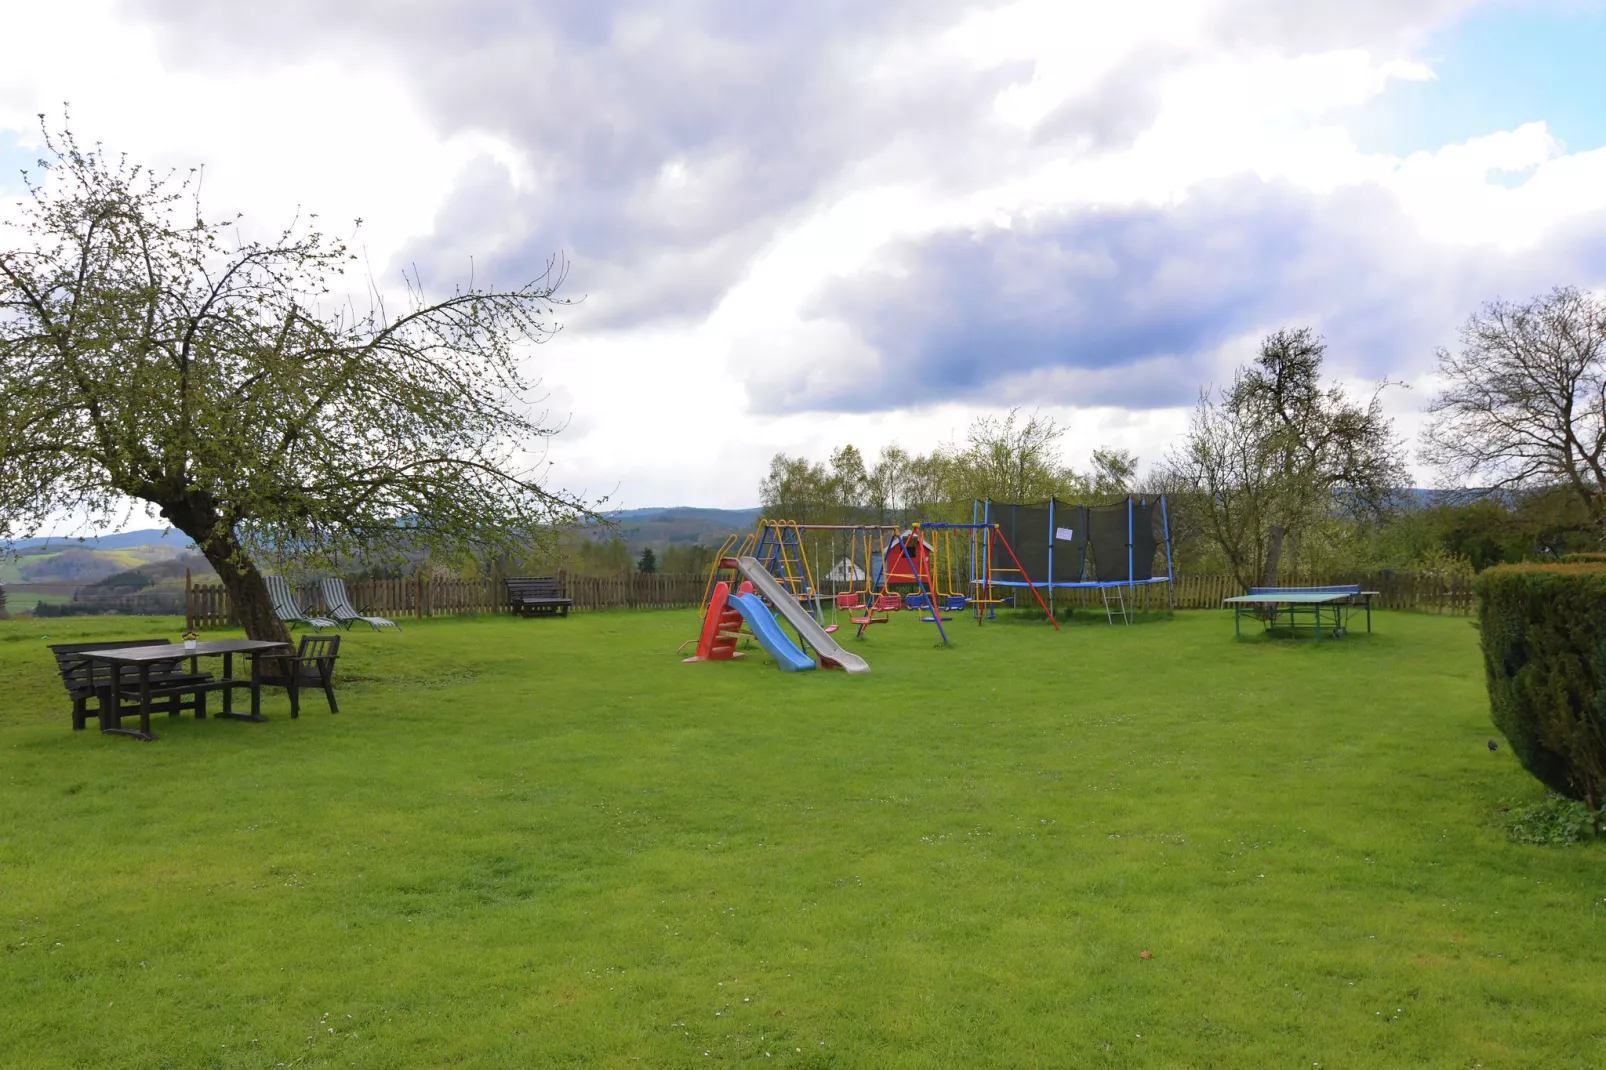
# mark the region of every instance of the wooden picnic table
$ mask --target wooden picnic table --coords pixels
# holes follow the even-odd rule
[[[150,728],[151,698],[151,668],[153,664],[178,658],[190,658],[193,673],[198,657],[220,655],[223,659],[223,677],[202,686],[209,690],[220,690],[223,696],[222,718],[259,722],[268,720],[260,711],[261,655],[290,651],[289,644],[269,641],[241,640],[217,640],[196,643],[193,648],[180,644],[115,648],[83,651],[81,657],[112,666],[112,682],[97,698],[101,709],[116,706],[125,668],[138,670],[140,730],[120,728],[105,730],[146,740],[156,740]],[[235,713],[232,708],[232,691],[243,687],[251,690],[251,710],[249,714]],[[234,679],[233,674],[233,654],[245,654],[250,661],[250,679]]]

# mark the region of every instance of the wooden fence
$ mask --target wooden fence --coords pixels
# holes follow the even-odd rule
[[[1371,599],[1375,608],[1418,611],[1441,614],[1469,615],[1474,607],[1471,577],[1450,577],[1434,573],[1410,573],[1389,571],[1377,573],[1297,574],[1281,576],[1278,583],[1287,586],[1320,586],[1359,583],[1363,590],[1378,592]],[[1175,607],[1180,609],[1219,608],[1223,599],[1246,592],[1229,575],[1193,574],[1177,577],[1175,585]]]
[[[406,579],[352,581],[347,584],[355,607],[376,615],[397,618],[496,613],[508,610],[501,580],[432,580],[420,574]],[[1356,583],[1374,592],[1373,607],[1467,616],[1473,609],[1472,583],[1468,578],[1397,572],[1373,574],[1291,575],[1281,578],[1287,587]],[[558,574],[563,595],[574,600],[575,610],[655,608],[692,608],[700,606],[706,580],[702,575],[630,574],[597,577]],[[1188,574],[1177,577],[1169,595],[1165,584],[1139,585],[1130,591],[1131,609],[1218,609],[1223,599],[1245,591],[1227,574]],[[187,628],[223,627],[231,622],[228,596],[219,584],[195,584],[187,591]],[[1056,609],[1071,606],[1103,611],[1105,594],[1097,589],[1060,589],[1053,592]],[[303,608],[315,613],[323,608],[321,592],[316,584],[294,588]]]
[[[1470,615],[1474,608],[1471,578],[1396,572],[1366,574],[1284,575],[1279,582],[1286,586],[1321,586],[1359,583],[1363,590],[1377,592],[1372,598],[1374,608],[1417,611],[1441,614]],[[1223,599],[1247,593],[1229,574],[1203,574],[1177,575],[1169,593],[1165,583],[1137,585],[1120,589],[1120,596],[1133,610],[1163,610],[1169,607],[1181,610],[1221,608]],[[1116,590],[1061,588],[1052,593],[1054,608],[1074,607],[1104,613],[1107,598],[1112,609],[1119,610]],[[1033,605],[1030,595],[1023,592],[1016,598],[1016,605]],[[1050,596],[1046,587],[1038,590],[1046,602]]]
[[[507,612],[506,592],[501,580],[437,580],[418,574],[404,579],[347,581],[351,601],[360,611],[390,618],[419,618],[437,616]],[[706,577],[698,575],[642,574],[633,573],[599,577],[559,574],[560,591],[574,601],[574,610],[626,608],[684,608],[700,606]],[[233,622],[227,591],[219,584],[192,584],[186,594],[186,616],[188,629],[223,627]],[[325,608],[317,583],[293,587],[301,607],[315,615]]]

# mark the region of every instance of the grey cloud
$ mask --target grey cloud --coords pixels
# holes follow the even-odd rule
[[[625,320],[672,311],[700,315],[732,283],[778,223],[809,208],[818,194],[866,159],[908,138],[977,144],[988,136],[990,100],[1003,85],[1030,72],[1007,67],[977,73],[931,67],[879,86],[877,66],[901,46],[950,23],[964,4],[954,0],[756,5],[740,0],[594,3],[479,0],[458,4],[353,2],[336,5],[296,0],[265,6],[210,0],[139,0],[131,9],[159,25],[175,62],[204,64],[221,57],[281,63],[311,54],[387,59],[405,76],[421,105],[444,132],[473,127],[502,135],[527,153],[539,181],[534,191],[497,190],[496,201],[525,231],[493,261],[516,272],[562,248],[576,261],[576,285],[609,294],[597,312]],[[482,176],[470,175],[447,207],[433,236],[407,252],[417,262],[457,253],[462,237],[445,229],[483,213],[472,202],[487,195]],[[659,181],[667,166],[685,171],[684,189]],[[481,243],[508,230],[483,219],[488,229],[468,232]],[[656,265],[683,254],[691,266],[684,273]]]
[[[1434,346],[1453,341],[1454,327],[1483,301],[1502,294],[1528,294],[1565,281],[1587,285],[1606,280],[1606,216],[1531,253],[1507,257],[1490,248],[1460,251],[1421,239],[1390,196],[1374,188],[1350,188],[1324,196],[1243,176],[1202,187],[1176,208],[1068,213],[1011,228],[941,234],[890,249],[868,268],[823,292],[811,311],[815,317],[841,320],[880,355],[879,366],[854,379],[773,381],[755,387],[755,404],[767,410],[879,411],[908,404],[944,402],[1103,404],[1142,408],[1187,404],[1211,376],[1211,360],[1222,345],[1235,337],[1296,323],[1314,324],[1328,336],[1332,371],[1371,378],[1402,377],[1426,370]]]
[[[1155,72],[1166,68],[1181,58],[1182,53],[1175,49],[1144,48],[1138,51],[1106,75],[1085,95],[1067,100],[1045,118],[1035,132],[1035,140],[1039,145],[1066,142],[1096,151],[1116,148],[1130,143],[1154,122],[1161,108],[1161,97]]]
[[[478,275],[509,283],[535,275],[555,250],[572,258],[572,292],[588,294],[587,323],[597,328],[704,315],[778,231],[846,190],[891,180],[962,193],[1041,163],[1121,146],[1150,125],[1159,78],[1189,55],[1172,50],[1125,57],[1094,91],[1051,115],[1027,145],[992,114],[997,91],[1033,75],[1020,63],[982,70],[930,60],[926,42],[979,5],[968,0],[829,0],[800,4],[759,4],[746,0],[299,0],[253,5],[224,0],[125,0],[125,8],[156,26],[174,64],[273,65],[319,57],[389,64],[443,134],[473,128],[503,136],[526,153],[534,178],[527,188],[486,160],[465,174],[429,233],[403,255],[439,286],[460,280],[471,255]],[[1298,300],[1317,308],[1320,282],[1357,283],[1322,266],[1336,248],[1362,271],[1386,260],[1363,237],[1388,208],[1306,204],[1287,191],[1220,188],[1174,214],[1064,217],[1029,233],[944,236],[892,254],[909,262],[910,279],[863,279],[822,307],[862,328],[884,354],[928,370],[925,397],[996,386],[1002,377],[1073,366],[1092,392],[1159,403],[1177,391],[1174,370],[1210,341]],[[1227,6],[1212,29],[1219,43],[1307,49],[1378,43],[1390,49],[1465,6],[1468,0],[1353,0],[1345,4],[1243,0]],[[803,392],[768,397],[767,405],[875,405],[869,394]],[[1141,389],[1114,372],[1126,361],[1147,361],[1151,382]],[[980,332],[948,306],[959,293],[979,301]],[[1267,271],[1312,279],[1300,287]],[[1393,268],[1392,285],[1418,278]]]

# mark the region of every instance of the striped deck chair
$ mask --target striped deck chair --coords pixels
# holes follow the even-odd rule
[[[401,630],[399,624],[387,618],[365,615],[353,607],[344,580],[338,577],[324,578],[321,584],[322,596],[330,615],[334,620],[348,629],[357,622],[366,622],[376,631],[383,627],[393,627]]]
[[[301,606],[287,580],[280,576],[265,576],[265,580],[272,605],[278,618],[292,628],[297,624],[305,624],[317,631],[325,627],[332,628],[338,627],[336,622],[326,618],[311,616]]]

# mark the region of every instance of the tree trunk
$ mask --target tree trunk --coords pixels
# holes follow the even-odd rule
[[[1285,531],[1284,527],[1277,525],[1272,525],[1268,531],[1268,543],[1263,584],[1268,587],[1276,587],[1280,557]]]
[[[249,639],[286,643],[290,642],[288,631],[273,609],[262,574],[241,547],[231,531],[219,534],[218,518],[191,507],[187,504],[162,507],[162,515],[193,540],[216,572],[229,595],[232,611]]]

